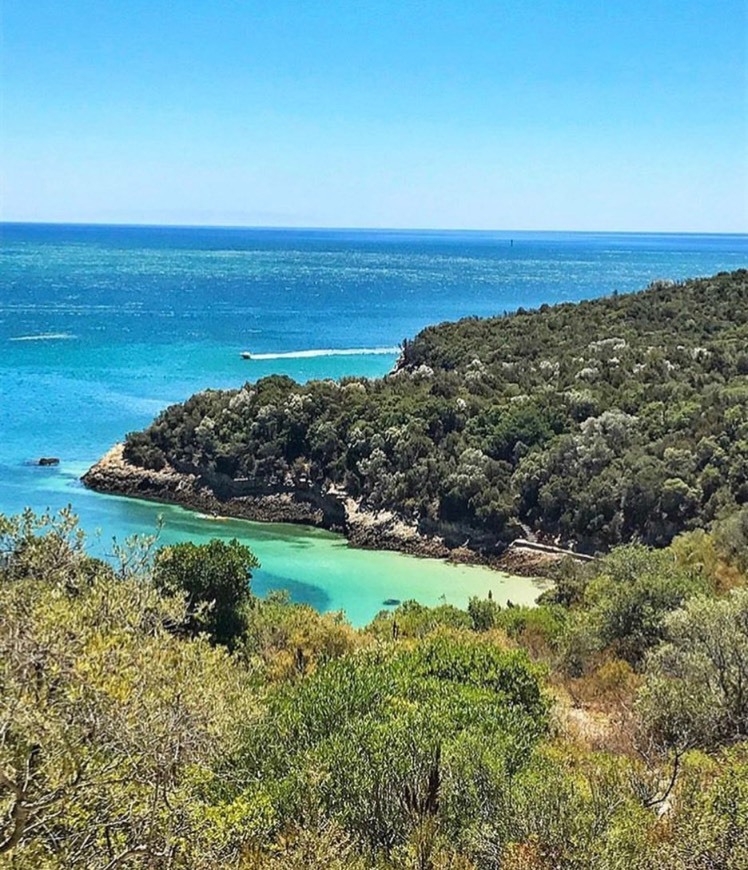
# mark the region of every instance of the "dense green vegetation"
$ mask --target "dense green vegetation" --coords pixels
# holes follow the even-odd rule
[[[350,379],[299,384],[277,375],[232,391],[206,391],[164,411],[146,431],[128,436],[125,456],[135,464],[210,473],[246,481],[260,492],[284,487],[325,491],[332,485],[343,488],[371,509],[387,507],[418,523],[423,532],[442,535],[448,544],[498,552],[526,526],[593,552],[635,539],[655,547],[668,544],[677,533],[706,524],[748,502],[748,271],[675,284],[659,284],[640,293],[552,307],[485,320],[470,319],[428,328],[404,345],[402,365],[396,374],[380,380]]]
[[[746,870],[748,854],[748,507],[712,527],[683,534],[661,551],[630,543],[595,563],[561,565],[555,586],[537,608],[501,607],[493,600],[473,600],[466,611],[407,602],[356,631],[338,614],[320,614],[277,594],[263,600],[254,597],[248,580],[257,560],[237,542],[160,548],[146,539],[117,548],[111,564],[91,558],[73,515],[0,517],[0,864],[13,868],[86,868],[318,870],[591,870]]]
[[[246,627],[245,606],[249,600],[251,571],[260,565],[249,548],[234,540],[228,543],[215,539],[205,545],[197,546],[190,541],[162,548],[155,559],[153,577],[156,586],[163,594],[185,594],[188,618],[184,628],[192,635],[205,634],[213,640],[231,647]]]

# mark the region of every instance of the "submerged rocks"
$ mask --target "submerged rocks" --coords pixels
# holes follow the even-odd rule
[[[60,464],[60,459],[57,457],[40,457],[35,464],[39,466],[56,466]]]

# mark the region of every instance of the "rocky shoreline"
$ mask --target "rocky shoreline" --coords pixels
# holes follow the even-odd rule
[[[425,536],[412,524],[388,511],[373,512],[363,509],[359,503],[343,491],[331,489],[323,493],[286,486],[270,492],[258,492],[241,482],[219,477],[211,477],[168,466],[160,470],[147,469],[128,463],[124,456],[124,444],[117,444],[86,472],[81,481],[89,488],[100,492],[177,505],[204,513],[254,521],[303,524],[342,533],[352,546],[369,549],[392,550],[423,557],[442,558],[461,563],[481,564],[509,573],[526,576],[545,575],[558,560],[558,555],[526,551],[512,546],[499,557],[486,557],[465,547],[450,548],[439,538]]]

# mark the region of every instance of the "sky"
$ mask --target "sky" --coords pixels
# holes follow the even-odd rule
[[[18,221],[221,225],[695,232],[748,232],[748,2],[742,0],[263,0],[2,0],[2,79],[0,87],[0,219]]]

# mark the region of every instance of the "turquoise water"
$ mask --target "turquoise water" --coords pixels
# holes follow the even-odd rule
[[[164,406],[206,387],[229,387],[278,371],[300,379],[383,374],[394,364],[398,342],[429,323],[637,289],[658,278],[681,278],[748,266],[748,236],[262,230],[3,225],[0,260],[0,512],[61,507],[72,502],[87,530],[101,529],[97,548],[106,553],[111,537],[153,531],[158,513],[165,515],[163,541],[236,534],[256,549],[264,565],[254,580],[257,591],[287,587],[294,597],[324,609],[345,608],[355,623],[369,620],[388,598],[465,603],[470,594],[485,594],[490,588],[499,600],[530,601],[538,590],[525,580],[505,580],[481,567],[464,568],[392,554],[355,551],[334,535],[294,527],[204,520],[189,512],[86,492],[76,478],[125,432],[144,426]],[[60,456],[61,466],[47,469],[24,464],[41,455]],[[244,349],[261,358],[241,360]]]

